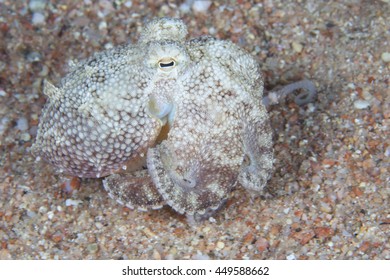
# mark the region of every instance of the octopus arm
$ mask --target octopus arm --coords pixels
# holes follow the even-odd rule
[[[136,209],[142,211],[146,211],[149,209],[159,209],[165,204],[161,195],[159,194],[146,170],[143,170],[130,173],[116,174],[111,175],[105,178],[103,182],[103,186],[111,198],[115,200],[119,203],[131,209]]]
[[[236,172],[232,169],[225,167],[202,163],[202,159],[196,162],[191,161],[187,167],[186,172],[178,172],[174,159],[163,142],[162,144],[153,149],[149,149],[147,157],[147,165],[153,181],[164,199],[170,206],[178,212],[196,220],[201,220],[208,217],[220,208],[224,204],[236,181]]]
[[[286,96],[294,92],[299,89],[304,91],[296,96],[295,96],[294,100],[296,104],[301,106],[313,101],[317,95],[317,90],[315,84],[309,80],[302,80],[287,85],[277,90],[271,90],[267,96],[263,97],[262,101],[264,106],[268,106],[278,104],[282,100],[286,98]]]
[[[177,101],[176,119],[165,141],[153,148],[148,150],[147,157],[147,167],[154,183],[167,204],[180,213],[197,220],[207,218],[222,206],[236,183],[242,160],[242,149],[240,133],[240,123],[232,112],[225,109],[227,105],[222,101],[216,101],[213,95],[204,94],[207,96],[192,95],[194,99],[190,104]]]
[[[244,152],[246,156],[246,162],[244,161],[239,177],[239,181],[246,190],[256,193],[261,193],[272,173],[273,165],[272,132],[264,106],[260,106],[260,110],[253,110],[251,115],[243,122],[243,136]]]
[[[130,162],[138,167],[143,165],[142,156],[148,148],[153,145],[161,129],[160,122],[149,117],[145,111],[145,104],[148,98],[145,89],[151,78],[149,71],[142,71],[144,67],[143,62],[139,56],[140,50],[132,45],[98,54],[87,60],[78,64],[75,70],[62,79],[58,88],[47,81],[44,87],[44,92],[49,99],[43,110],[33,151],[36,155],[45,159],[51,163],[57,171],[75,176],[87,178],[100,178],[120,171]]]

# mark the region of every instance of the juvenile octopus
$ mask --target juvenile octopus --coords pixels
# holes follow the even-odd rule
[[[34,154],[50,162],[56,170],[74,176],[92,178],[105,177],[102,184],[111,197],[129,208],[143,210],[158,209],[167,204],[179,213],[198,219],[210,216],[221,207],[237,184],[254,193],[261,193],[272,173],[273,165],[272,133],[266,109],[263,103],[263,83],[259,66],[254,57],[231,42],[208,37],[202,37],[186,41],[187,28],[180,19],[160,18],[148,23],[141,34],[137,44],[114,48],[98,54],[80,63],[63,79],[58,87],[45,81],[44,92],[48,99],[42,113],[33,150]],[[264,99],[265,104],[276,103],[278,98],[298,88],[313,87],[310,82],[304,81],[285,88]]]

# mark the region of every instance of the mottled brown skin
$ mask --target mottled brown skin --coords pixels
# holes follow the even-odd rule
[[[62,81],[58,88],[48,83],[43,90],[49,99],[41,117],[34,152],[52,163],[59,171],[81,177],[106,177],[103,183],[110,196],[122,204],[140,210],[157,209],[166,203],[178,212],[199,219],[209,216],[221,207],[237,182],[252,192],[260,193],[271,175],[273,162],[272,135],[266,110],[262,103],[263,93],[263,84],[258,64],[253,57],[232,43],[205,36],[185,42],[187,30],[183,22],[176,19],[163,18],[152,21],[145,28],[137,44],[118,48],[98,54],[82,63]],[[276,94],[270,102],[276,103]]]

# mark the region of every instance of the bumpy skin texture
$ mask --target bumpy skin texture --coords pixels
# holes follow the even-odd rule
[[[36,142],[33,148],[34,153],[46,159],[61,172],[81,177],[106,177],[103,183],[110,196],[128,207],[143,210],[159,208],[166,203],[178,212],[197,218],[207,217],[221,207],[238,181],[248,190],[260,193],[271,175],[273,158],[271,131],[266,110],[262,102],[263,84],[258,65],[254,58],[232,43],[207,37],[185,41],[187,29],[181,20],[164,18],[152,21],[145,28],[137,44],[113,49],[96,55],[79,64],[74,71],[64,78],[58,88],[46,82],[44,93],[49,97],[40,121]]]

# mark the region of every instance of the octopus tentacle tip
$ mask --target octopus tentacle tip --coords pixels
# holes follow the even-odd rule
[[[268,93],[268,95],[263,98],[263,105],[267,107],[271,105],[278,104],[282,100],[288,95],[300,89],[304,91],[300,93],[293,99],[295,103],[300,106],[313,102],[313,101],[317,95],[317,90],[315,85],[312,81],[308,80],[300,80],[302,81],[295,82],[287,85],[277,90],[273,90]]]

